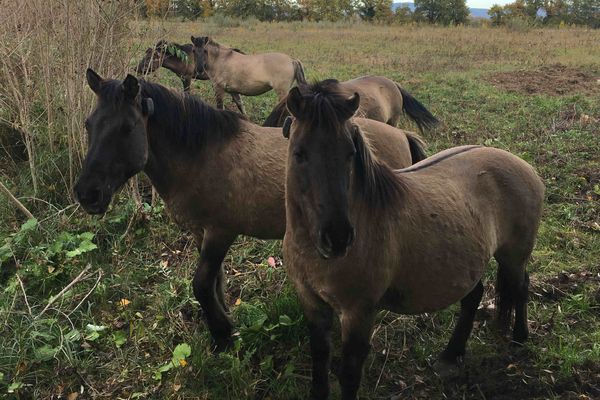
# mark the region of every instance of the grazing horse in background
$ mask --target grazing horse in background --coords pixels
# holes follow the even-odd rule
[[[326,84],[339,85],[339,89],[350,96],[354,93],[358,93],[361,100],[356,116],[376,120],[396,127],[404,112],[415,122],[421,131],[434,128],[439,122],[423,105],[397,83],[387,78],[380,76],[364,76],[343,82],[332,79],[322,81],[321,86]],[[286,106],[287,97],[279,102],[264,122],[262,126],[282,126],[289,113]]]
[[[227,314],[227,304],[224,297],[222,262],[230,246],[239,234],[265,239],[282,239],[285,227],[284,185],[287,141],[282,137],[281,128],[266,128],[253,124],[234,112],[214,109],[195,96],[178,93],[161,85],[148,82],[128,75],[124,81],[104,79],[88,68],[87,82],[98,98],[96,107],[86,120],[89,147],[80,176],[74,188],[75,196],[86,211],[92,214],[104,214],[114,194],[129,178],[142,171],[146,173],[178,224],[192,232],[200,248],[200,257],[193,281],[194,295],[201,305],[209,328],[219,350],[231,344],[232,324]],[[420,142],[414,135],[375,121],[357,118],[357,123],[377,148],[379,156],[393,167],[405,167],[424,158]]]
[[[286,269],[297,290],[308,323],[313,366],[311,399],[328,398],[328,377],[333,313],[340,317],[342,340],[342,359],[339,375],[343,400],[356,400],[364,362],[368,354],[376,313],[381,308],[408,315],[441,310],[460,300],[460,315],[452,337],[437,364],[440,371],[449,372],[463,354],[483,292],[482,275],[492,255],[498,262],[497,305],[501,326],[508,326],[515,310],[513,340],[521,344],[528,336],[527,316],[528,276],[525,266],[532,251],[541,216],[545,188],[534,169],[523,160],[503,150],[478,146],[465,146],[449,149],[407,168],[395,171],[383,162],[373,150],[371,141],[350,118],[359,107],[359,94],[348,95],[317,84],[309,88],[312,96],[294,87],[289,93],[287,106],[294,118],[290,128],[286,180],[286,232],[283,246]]]
[[[231,94],[240,112],[245,115],[244,107],[239,95],[256,96],[273,90],[277,93],[279,100],[283,99],[294,83],[306,83],[302,62],[282,53],[266,53],[253,55],[241,54],[228,47],[222,45],[207,37],[192,37],[191,38],[197,58],[201,62],[203,67],[214,86],[217,102],[217,108],[223,108],[223,94],[226,92]]]
[[[145,74],[153,72],[159,68],[163,67],[175,73],[182,81],[184,92],[190,92],[192,79],[203,80],[209,80],[208,76],[202,67],[198,62],[194,53],[192,44],[185,44],[181,45],[173,42],[168,42],[164,40],[160,40],[154,47],[147,49],[143,58],[138,64],[136,71],[139,74]],[[177,49],[181,54],[185,54],[185,59],[182,59],[178,54],[174,54],[172,49]],[[243,54],[242,50],[236,49],[232,49],[237,52]]]

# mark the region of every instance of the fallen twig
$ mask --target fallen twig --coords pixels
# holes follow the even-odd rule
[[[28,302],[28,300],[24,287],[23,283],[18,274],[15,275],[19,283],[24,296],[25,304],[27,305],[28,311],[30,316],[33,316],[31,308]]]
[[[98,270],[98,277],[95,283],[92,287],[79,303],[78,303],[76,307],[67,314],[67,316],[69,316],[74,313],[93,292],[99,283],[102,277],[102,270]]]
[[[0,181],[0,190],[6,194],[6,195],[17,207],[19,209],[26,215],[28,219],[33,219],[34,217],[32,213],[12,194],[4,184]]]
[[[44,308],[34,319],[37,319],[46,312],[51,305],[58,299],[64,295],[68,290],[78,282],[81,281],[86,272],[92,267],[89,263],[80,273],[76,278],[75,278],[56,295],[51,298],[48,303]]]

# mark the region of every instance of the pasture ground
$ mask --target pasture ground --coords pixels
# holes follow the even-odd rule
[[[161,33],[173,41],[187,42],[190,35],[211,35],[221,42],[248,52],[282,51],[302,60],[309,79],[337,78],[343,80],[366,74],[381,74],[398,81],[444,122],[442,128],[424,135],[431,153],[453,146],[476,143],[499,147],[517,154],[536,167],[548,188],[542,225],[531,263],[530,342],[516,350],[493,330],[494,262],[490,263],[485,295],[459,376],[443,382],[429,367],[449,338],[458,307],[434,314],[406,316],[382,312],[373,337],[373,350],[366,364],[360,398],[439,399],[600,399],[600,32],[580,29],[518,30],[480,28],[394,27],[335,24],[265,24],[254,22],[222,24],[159,22],[139,24],[148,39],[132,57],[132,65]],[[23,399],[77,398],[136,399],[306,399],[310,380],[309,347],[301,311],[282,265],[280,241],[264,242],[244,237],[235,242],[225,262],[228,298],[238,331],[235,350],[213,355],[206,327],[198,319],[190,283],[197,254],[192,238],[172,223],[160,203],[137,210],[124,191],[104,218],[89,217],[75,208],[39,215],[39,225],[19,228],[23,221],[0,196],[0,236],[13,250],[0,269],[0,397]],[[276,102],[274,94],[244,99],[251,120],[261,123]],[[214,104],[212,90],[207,82],[195,82],[192,90]],[[163,69],[150,79],[180,88],[179,80]],[[7,163],[5,174],[18,173],[19,164]],[[339,395],[336,379],[332,376],[333,399]],[[402,126],[415,130],[405,119]],[[336,353],[340,345],[335,332]],[[57,296],[75,278],[74,284]]]

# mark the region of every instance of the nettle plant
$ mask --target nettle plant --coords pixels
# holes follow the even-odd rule
[[[173,44],[168,44],[166,48],[168,54],[170,54],[176,57],[182,61],[187,63],[189,62],[189,58],[187,53],[183,51]]]
[[[64,231],[57,235],[50,238],[42,234],[37,219],[30,219],[22,225],[18,231],[0,240],[0,268],[4,268],[11,264],[18,266],[21,275],[25,277],[33,277],[37,279],[30,282],[30,284],[38,284],[46,286],[46,281],[59,275],[70,267],[79,265],[82,260],[82,255],[98,248],[93,242],[95,234],[91,232],[79,233]]]

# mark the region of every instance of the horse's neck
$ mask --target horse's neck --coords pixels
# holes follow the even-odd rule
[[[176,151],[160,131],[162,127],[156,126],[149,123],[148,128],[148,157],[144,171],[147,175],[156,189],[163,199],[168,198],[176,180],[176,160],[178,156]]]
[[[185,68],[183,68],[182,63],[179,59],[173,56],[167,56],[163,59],[162,66],[167,69],[168,69],[177,74],[181,74],[184,72]]]
[[[248,154],[255,153],[251,148],[254,137],[252,132],[236,135],[225,142],[206,144],[199,148],[196,153],[192,155],[180,144],[176,144],[174,140],[168,139],[168,127],[164,127],[158,124],[150,124],[148,128],[148,137],[149,147],[148,160],[144,170],[163,199],[166,201],[184,190],[182,188],[189,190],[192,184],[194,194],[200,194],[204,192],[214,192],[220,189],[212,186],[210,182],[218,169],[222,172],[224,167],[228,165],[245,166],[249,169],[253,167],[248,164]]]

